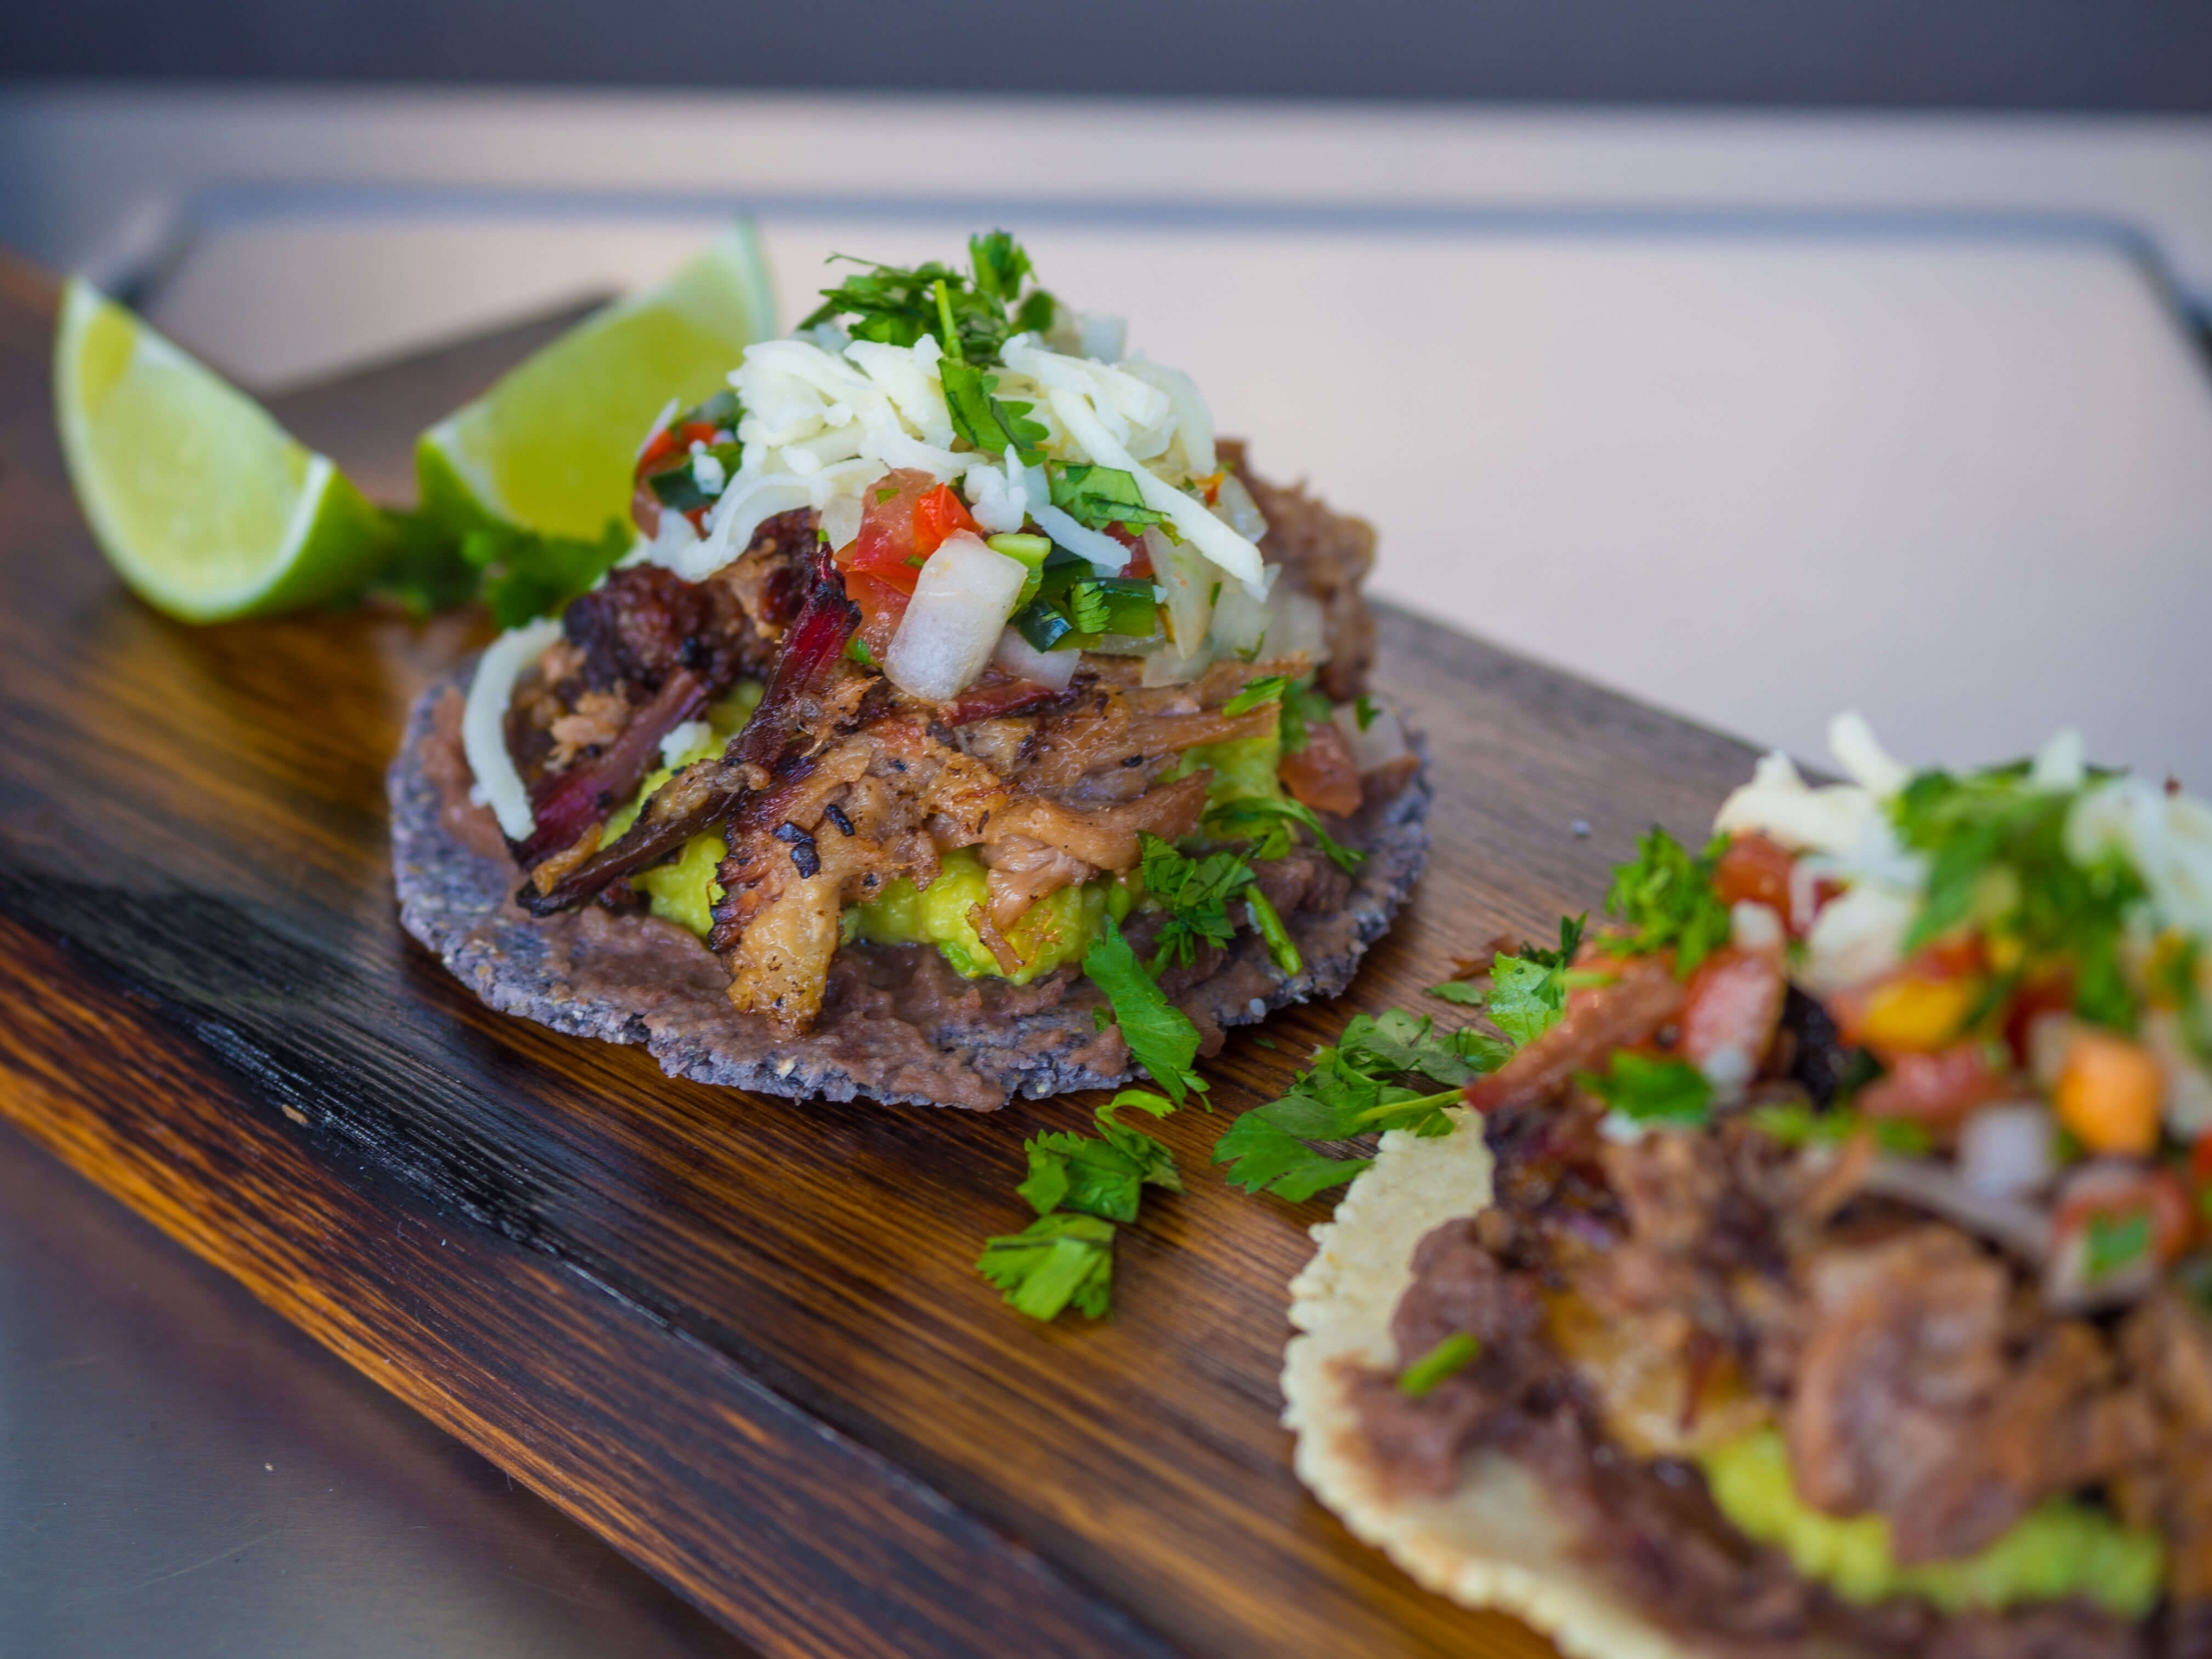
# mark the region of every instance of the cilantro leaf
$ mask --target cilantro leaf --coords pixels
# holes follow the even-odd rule
[[[1248,840],[1254,842],[1250,856],[1260,861],[1284,857],[1292,845],[1291,825],[1304,826],[1325,855],[1347,873],[1355,870],[1365,861],[1365,854],[1344,846],[1328,834],[1312,809],[1289,798],[1245,798],[1227,800],[1207,808],[1203,826],[1224,838]]]
[[[1523,1046],[1545,1033],[1563,1016],[1565,996],[1564,972],[1519,957],[1498,956],[1496,960],[1487,1010],[1491,1019],[1516,1046]]]
[[[1393,1009],[1379,1016],[1358,1015],[1348,1022],[1337,1045],[1317,1050],[1310,1070],[1298,1074],[1284,1096],[1241,1115],[1215,1145],[1213,1162],[1230,1165],[1228,1179],[1250,1192],[1269,1192],[1295,1202],[1351,1178],[1370,1160],[1338,1158],[1308,1143],[1336,1141],[1398,1127],[1425,1136],[1449,1133],[1452,1122],[1441,1109],[1459,1100],[1463,1084],[1501,1064],[1509,1052],[1503,1043],[1471,1029],[1439,1036],[1431,1020]],[[1415,1089],[1391,1080],[1408,1076],[1448,1085],[1440,1091]]]
[[[1233,852],[1218,852],[1194,860],[1157,836],[1141,831],[1141,873],[1146,894],[1166,912],[1152,966],[1156,974],[1164,965],[1192,963],[1199,944],[1226,947],[1234,936],[1235,924],[1227,912],[1229,901],[1252,884],[1255,876],[1247,861]]]
[[[536,618],[556,613],[588,589],[629,550],[633,539],[626,525],[611,521],[597,543],[498,526],[472,531],[463,543],[463,556],[484,572],[484,594],[500,628],[512,629]]]
[[[1110,916],[1084,958],[1084,974],[1106,997],[1131,1055],[1179,1106],[1187,1091],[1205,1092],[1209,1086],[1191,1070],[1200,1044],[1197,1028],[1184,1014],[1167,1001]]]
[[[1354,716],[1358,730],[1363,733],[1370,729],[1382,711],[1370,697],[1363,693],[1354,701]]]
[[[1285,753],[1300,753],[1307,745],[1310,727],[1329,722],[1334,709],[1327,696],[1313,690],[1311,676],[1293,682],[1282,698],[1280,715],[1280,740]]]
[[[2123,1213],[2093,1212],[2087,1220],[2083,1274],[2088,1282],[2094,1284],[2136,1263],[2147,1255],[2152,1244],[2152,1217],[2147,1210],[2137,1209]]]
[[[2134,1029],[2138,1006],[2120,960],[2126,917],[2145,892],[2140,873],[2125,858],[2111,854],[2085,868],[2069,855],[2064,830],[2080,791],[2037,788],[2025,762],[1960,776],[1930,770],[1913,777],[1891,806],[1901,839],[1929,858],[1923,904],[1904,944],[1908,952],[1968,923],[1993,938],[2017,945],[2019,957],[2066,962],[2073,969],[2075,1012],[2089,1021],[2124,1031]]]
[[[503,525],[482,525],[456,538],[450,530],[425,513],[388,513],[384,516],[391,546],[386,565],[367,589],[397,600],[417,616],[483,597],[501,629],[516,627],[539,616],[556,613],[574,598],[590,588],[632,544],[627,527],[612,520],[598,542],[543,534]]]
[[[1293,683],[1292,677],[1285,675],[1270,675],[1257,677],[1249,682],[1224,705],[1221,712],[1226,716],[1238,716],[1267,704],[1279,702]]]
[[[1001,456],[1011,447],[1024,462],[1034,463],[1043,453],[1036,447],[1050,435],[1048,429],[1028,417],[1034,406],[1027,401],[1001,401],[995,396],[999,378],[970,364],[949,358],[940,359],[939,371],[953,429],[981,453]]]
[[[1486,1006],[1487,995],[1478,987],[1463,981],[1453,980],[1442,982],[1428,988],[1426,994],[1458,1006],[1480,1008]]]
[[[969,239],[970,270],[966,274],[936,261],[906,269],[835,254],[831,258],[862,267],[836,287],[821,290],[824,302],[801,322],[802,329],[841,321],[854,338],[910,347],[925,334],[938,337],[947,359],[985,365],[995,362],[1007,339],[1018,328],[1041,331],[1051,324],[1055,302],[1041,288],[1019,293],[1034,272],[1026,251],[1007,233],[996,231]]]
[[[1606,912],[1627,923],[1628,934],[1608,944],[1618,954],[1649,954],[1671,947],[1675,953],[1675,973],[1684,978],[1730,938],[1731,913],[1713,893],[1713,874],[1728,837],[1718,835],[1694,857],[1663,829],[1655,826],[1639,840],[1637,859],[1615,867],[1606,900]]]
[[[398,601],[414,616],[422,617],[465,602],[479,594],[482,572],[463,556],[459,541],[445,526],[423,512],[385,512],[381,516],[389,549],[384,566],[366,590]]]
[[[1281,915],[1264,891],[1255,885],[1248,889],[1245,899],[1248,918],[1266,945],[1271,960],[1287,975],[1295,976],[1302,970],[1302,957]]]
[[[1624,1116],[1639,1124],[1701,1127],[1709,1121],[1713,1096],[1712,1085],[1695,1066],[1679,1060],[1661,1060],[1625,1050],[1617,1052],[1606,1076],[1577,1073],[1575,1081]]]
[[[1326,1189],[1349,1181],[1373,1163],[1371,1159],[1339,1159],[1315,1150],[1255,1111],[1242,1115],[1217,1141],[1212,1161],[1230,1166],[1225,1179],[1250,1194],[1271,1192],[1290,1202],[1301,1202]]]
[[[1118,1122],[1113,1114],[1121,1107],[1132,1105],[1161,1116],[1176,1109],[1169,1101],[1141,1090],[1124,1090],[1095,1113],[1098,1139],[1072,1133],[1047,1132],[1023,1143],[1029,1162],[1029,1176],[1016,1190],[1040,1215],[1063,1207],[1125,1224],[1135,1221],[1143,1185],[1152,1185],[1179,1192],[1185,1190],[1172,1151],[1154,1136]]]
[[[1868,1119],[1846,1110],[1817,1109],[1804,1101],[1770,1103],[1752,1109],[1745,1118],[1751,1126],[1787,1147],[1842,1143],[1860,1131],[1871,1132],[1881,1150],[1901,1156],[1924,1156],[1933,1150],[1934,1142],[1926,1127],[1907,1119]]]
[[[1052,503],[1089,529],[1103,531],[1115,522],[1134,528],[1166,522],[1164,514],[1145,505],[1136,478],[1128,471],[1096,465],[1065,465],[1054,463],[1046,467]]]
[[[1091,1319],[1104,1316],[1109,1306],[1114,1224],[1102,1218],[1080,1213],[1059,1212],[1041,1216],[1019,1234],[988,1237],[976,1265],[979,1273],[1002,1291],[1005,1302],[1028,1317],[1047,1322],[1071,1304]]]

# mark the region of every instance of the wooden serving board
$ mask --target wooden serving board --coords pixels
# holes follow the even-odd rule
[[[398,930],[389,872],[383,778],[410,698],[486,636],[480,616],[416,624],[372,610],[194,630],[159,619],[125,594],[93,548],[66,485],[49,413],[53,283],[0,260],[0,1111],[28,1135],[769,1653],[1535,1655],[1548,1649],[1518,1624],[1434,1599],[1347,1535],[1295,1481],[1278,1414],[1286,1288],[1331,1200],[1294,1207],[1227,1188],[1208,1155],[1230,1116],[1281,1091],[1300,1057],[1358,1009],[1423,1006],[1422,988],[1500,930],[1546,934],[1561,908],[1585,908],[1648,823],[1694,835],[1751,759],[1741,746],[1402,613],[1382,614],[1380,679],[1430,734],[1437,787],[1433,861],[1411,906],[1340,1003],[1281,1014],[1206,1065],[1217,1108],[1166,1122],[1191,1191],[1153,1198],[1118,1245],[1113,1319],[1041,1327],[1016,1317],[970,1268],[982,1237],[1023,1225],[1021,1139],[1042,1128],[1087,1127],[1090,1101],[1021,1102],[997,1115],[761,1098],[665,1079],[642,1051],[568,1039],[486,1010]],[[541,324],[288,398],[277,414],[385,499],[406,497],[410,436],[547,335]]]

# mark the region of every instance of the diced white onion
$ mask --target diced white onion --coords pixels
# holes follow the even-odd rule
[[[1318,665],[1328,660],[1325,631],[1325,613],[1318,599],[1284,582],[1277,582],[1270,594],[1269,605],[1273,618],[1266,643],[1266,654],[1273,659],[1302,653],[1311,664]]]
[[[913,594],[884,658],[886,676],[911,695],[933,701],[949,701],[974,680],[991,660],[1028,571],[1019,561],[996,552],[977,537],[963,531],[947,539],[923,565]]]
[[[1141,674],[1141,684],[1147,689],[1186,683],[1199,678],[1213,661],[1211,652],[1203,647],[1197,652],[1189,656],[1180,655],[1170,645],[1145,656]]]
[[[1969,1191],[1988,1198],[2021,1197],[2038,1192],[2049,1183],[2056,1169],[2052,1113],[2039,1102],[1998,1103],[1978,1109],[1967,1118],[1959,1134],[1958,1171],[1961,1181]]]
[[[1885,886],[1869,883],[1857,887],[1823,907],[1808,934],[1802,976],[1808,989],[1818,994],[1866,982],[1899,964],[1902,944],[1919,907],[1916,895],[1901,893]]]
[[[1156,582],[1163,592],[1170,638],[1177,652],[1193,658],[1202,652],[1211,620],[1216,593],[1224,585],[1221,573],[1190,544],[1174,544],[1157,525],[1146,529],[1142,537],[1154,569]]]
[[[1889,754],[1880,745],[1867,721],[1855,711],[1847,710],[1835,716],[1829,724],[1827,736],[1831,753],[1847,776],[1878,800],[1887,800],[1897,795],[1910,779],[1911,770]]]
[[[1018,631],[1009,626],[1002,632],[992,660],[1009,675],[1064,691],[1071,683],[1080,662],[1082,652],[1073,649],[1049,652],[1038,652]]]
[[[1737,949],[1751,951],[1779,950],[1787,937],[1781,916],[1771,906],[1748,899],[1737,901],[1731,908],[1731,942]]]
[[[1122,317],[1104,314],[1084,313],[1077,318],[1080,354],[1086,359],[1109,363],[1118,362],[1125,353],[1126,322]]]
[[[1370,718],[1364,730],[1360,728],[1357,707],[1352,703],[1339,704],[1332,712],[1332,721],[1344,738],[1356,768],[1363,773],[1401,759],[1409,753],[1398,715],[1391,707],[1370,700]]]
[[[1252,661],[1262,656],[1273,614],[1266,601],[1249,594],[1241,584],[1229,584],[1216,602],[1211,623],[1211,641],[1217,653],[1240,656]]]
[[[1256,544],[1268,534],[1268,524],[1243,481],[1232,471],[1224,473],[1217,493],[1217,511],[1238,534]]]
[[[535,825],[527,791],[506,747],[505,720],[515,683],[524,671],[549,646],[563,636],[558,619],[542,619],[502,635],[486,650],[474,675],[464,710],[462,733],[464,753],[475,780],[470,798],[493,810],[504,834],[516,842],[528,838]]]

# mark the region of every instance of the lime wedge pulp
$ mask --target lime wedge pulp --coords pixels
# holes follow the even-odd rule
[[[772,293],[758,233],[751,222],[740,219],[662,285],[607,306],[510,372],[485,394],[425,432],[416,445],[417,471],[424,511],[454,530],[493,521],[550,533],[595,540],[611,520],[626,520],[635,455],[655,418],[672,398],[689,407],[722,388],[747,345],[774,333]]]
[[[55,412],[69,476],[97,541],[128,585],[154,607],[185,621],[208,622],[295,608],[359,589],[376,571],[386,549],[380,517],[327,460],[292,440],[264,409],[79,277],[65,287],[54,354]]]

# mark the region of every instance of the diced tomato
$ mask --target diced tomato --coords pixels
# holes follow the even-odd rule
[[[1358,772],[1347,744],[1333,724],[1309,725],[1306,746],[1295,753],[1284,753],[1279,765],[1280,779],[1295,799],[1316,810],[1349,817],[1361,804],[1362,791]]]
[[[1934,1052],[1907,1052],[1887,1056],[1889,1071],[1858,1093],[1856,1108],[1869,1117],[1912,1120],[1936,1129],[1955,1127],[1974,1108],[2007,1093],[2006,1079],[1991,1066],[1980,1044],[1963,1043]]]
[[[861,611],[862,621],[855,635],[866,644],[878,664],[881,663],[911,598],[911,583],[904,588],[871,571],[855,569],[845,571],[844,580],[847,595]]]
[[[868,486],[864,493],[861,526],[851,548],[839,551],[839,563],[846,570],[868,572],[905,597],[912,594],[921,563],[950,536],[961,531],[981,533],[955,492],[919,469],[899,469]]]
[[[949,486],[942,485],[919,499],[914,506],[913,538],[915,551],[925,560],[956,532],[980,535],[980,529],[962,500]]]
[[[718,429],[710,423],[691,422],[671,425],[658,431],[639,455],[632,474],[639,480],[662,469],[673,459],[687,452],[694,442],[713,444]]]
[[[1787,988],[1779,950],[1750,950],[1729,948],[1710,955],[1691,976],[1681,1019],[1681,1054],[1700,1067],[1726,1050],[1738,1052],[1755,1069],[1764,1058],[1776,1034]]]
[[[2177,1259],[2187,1248],[2195,1227],[2188,1190],[2179,1177],[2164,1168],[2114,1160],[2101,1160],[2077,1166],[2069,1176],[2060,1193],[2054,1224],[2054,1254],[2063,1255],[2069,1243],[2085,1230],[2094,1217],[2120,1223],[2146,1212],[2152,1220],[2152,1243],[2161,1264]]]
[[[1148,548],[1141,532],[1119,521],[1108,524],[1103,533],[1129,549],[1129,558],[1122,573],[1124,576],[1135,578],[1151,577],[1156,575]]]
[[[1737,836],[1721,855],[1713,872],[1714,893],[1725,906],[1746,901],[1765,905],[1774,909],[1795,931],[1797,925],[1791,910],[1791,880],[1796,856],[1766,836],[1754,832]]]

